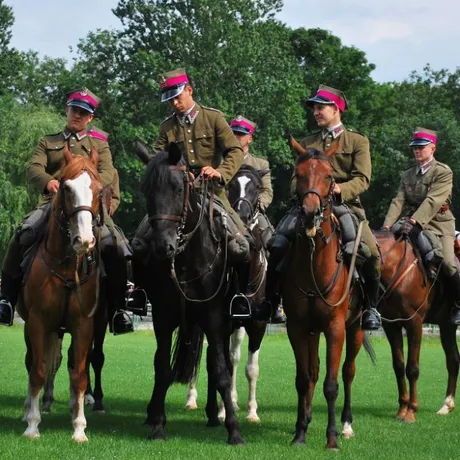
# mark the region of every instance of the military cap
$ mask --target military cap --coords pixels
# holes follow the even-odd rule
[[[255,123],[240,115],[237,116],[237,117],[230,122],[230,126],[233,132],[245,135],[249,134],[253,135],[255,131],[256,125]]]
[[[190,84],[189,79],[184,68],[180,68],[175,70],[161,74],[159,76],[159,81],[161,93],[161,102],[165,102],[178,96],[182,93],[186,85]]]
[[[434,131],[425,128],[417,127],[414,132],[412,138],[410,145],[410,147],[425,146],[432,143],[436,146],[437,138],[437,133]]]
[[[85,87],[73,91],[67,94],[67,106],[79,107],[87,111],[92,114],[96,109],[101,101],[102,100],[89,90]]]
[[[320,85],[319,88],[314,96],[306,101],[307,105],[311,106],[315,104],[334,104],[338,107],[341,112],[345,111],[348,105],[345,95],[342,91],[324,85]]]

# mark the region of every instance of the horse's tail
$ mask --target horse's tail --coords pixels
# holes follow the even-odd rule
[[[363,344],[366,351],[372,362],[372,364],[376,365],[377,359],[376,354],[371,341],[367,333],[364,333]]]
[[[180,327],[176,335],[172,356],[172,363],[171,363],[173,378],[173,382],[187,384],[197,377],[202,353],[204,334],[202,330],[196,322],[190,330],[185,331],[183,327]]]

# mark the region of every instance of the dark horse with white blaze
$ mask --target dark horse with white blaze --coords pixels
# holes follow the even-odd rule
[[[296,359],[296,387],[298,395],[298,414],[293,444],[305,443],[308,426],[312,419],[312,402],[314,391],[319,375],[319,364],[318,351],[320,332],[324,333],[326,340],[326,377],[322,388],[327,402],[328,421],[326,433],[327,441],[326,448],[338,450],[335,404],[338,394],[338,375],[343,346],[346,336],[346,354],[342,369],[345,400],[341,418],[343,425],[342,435],[347,438],[352,436],[351,386],[355,375],[355,359],[365,338],[359,319],[362,296],[359,286],[352,284],[352,272],[345,263],[341,251],[339,224],[332,211],[333,168],[330,159],[337,149],[336,142],[324,153],[311,149],[305,149],[291,138],[291,146],[298,154],[295,171],[297,180],[296,187],[298,214],[296,237],[291,246],[281,284],[283,304],[287,318],[287,332]],[[369,344],[365,341],[366,351],[370,351]]]
[[[153,234],[151,245],[153,256],[144,268],[134,259],[133,270],[136,284],[146,289],[153,306],[153,322],[157,344],[154,362],[155,372],[155,382],[151,400],[147,409],[147,423],[153,426],[150,439],[165,439],[164,427],[166,423],[165,400],[168,388],[174,382],[188,383],[195,376],[201,353],[202,331],[206,334],[208,343],[207,356],[208,386],[212,390],[217,389],[222,397],[226,412],[225,426],[228,430],[228,444],[243,444],[231,398],[231,378],[229,368],[229,346],[230,324],[226,299],[226,279],[228,270],[227,249],[227,234],[225,218],[213,217],[213,205],[206,192],[210,182],[203,182],[201,194],[194,186],[195,179],[189,170],[179,148],[175,143],[171,143],[166,152],[161,152],[149,161],[142,186],[146,201],[149,219]],[[209,426],[219,425],[217,414],[217,397],[208,398],[206,409]],[[172,364],[171,359],[172,334],[179,328]]]
[[[243,164],[228,185],[228,197],[233,209],[238,213],[242,220],[251,230],[257,245],[251,249],[251,263],[247,266],[245,271],[240,271],[240,276],[246,277],[247,285],[247,295],[253,314],[250,318],[236,318],[232,320],[232,334],[230,338],[230,358],[232,366],[232,400],[234,408],[238,410],[238,397],[236,381],[237,377],[237,370],[241,357],[241,346],[246,332],[248,336],[248,359],[245,370],[249,391],[247,407],[248,413],[246,418],[250,422],[260,422],[257,412],[256,387],[259,374],[259,350],[265,333],[268,320],[258,313],[265,296],[267,259],[267,255],[262,243],[262,235],[257,223],[259,212],[259,198],[262,185],[262,177],[270,171],[257,170],[251,166]],[[186,409],[197,409],[197,397],[196,382],[192,381],[187,396]],[[225,419],[225,411],[222,404],[218,415],[220,419]]]

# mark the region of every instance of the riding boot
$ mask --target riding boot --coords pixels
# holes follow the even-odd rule
[[[445,278],[449,280],[448,281],[449,287],[451,291],[453,298],[453,306],[451,311],[450,320],[451,324],[460,325],[460,276],[459,272],[455,272],[454,274]]]
[[[366,279],[364,285],[366,293],[368,300],[368,308],[363,311],[362,316],[361,322],[361,326],[363,330],[376,330],[381,327],[381,323],[380,314],[377,309],[379,300],[380,286],[380,278],[375,278],[373,279]]]
[[[133,325],[131,319],[125,310],[126,300],[127,270],[126,261],[117,247],[108,247],[102,254],[105,270],[107,275],[105,281],[105,289],[107,300],[107,306],[111,332],[115,335],[123,334],[134,331]]]
[[[14,314],[14,308],[17,302],[22,281],[22,277],[21,275],[13,277],[2,271],[1,283],[0,306],[0,324],[10,326],[13,324]]]
[[[263,304],[264,308],[264,314],[269,315],[269,319],[272,324],[278,324],[285,323],[286,319],[281,310],[280,279],[282,262],[287,252],[290,241],[286,240],[284,245],[272,244],[268,261],[266,285],[266,297]]]

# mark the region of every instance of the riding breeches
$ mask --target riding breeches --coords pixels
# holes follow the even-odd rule
[[[442,246],[443,258],[443,262],[442,266],[443,270],[447,276],[452,276],[457,272],[457,268],[455,262],[454,243],[453,239],[451,235],[440,236],[438,235],[440,241]]]

